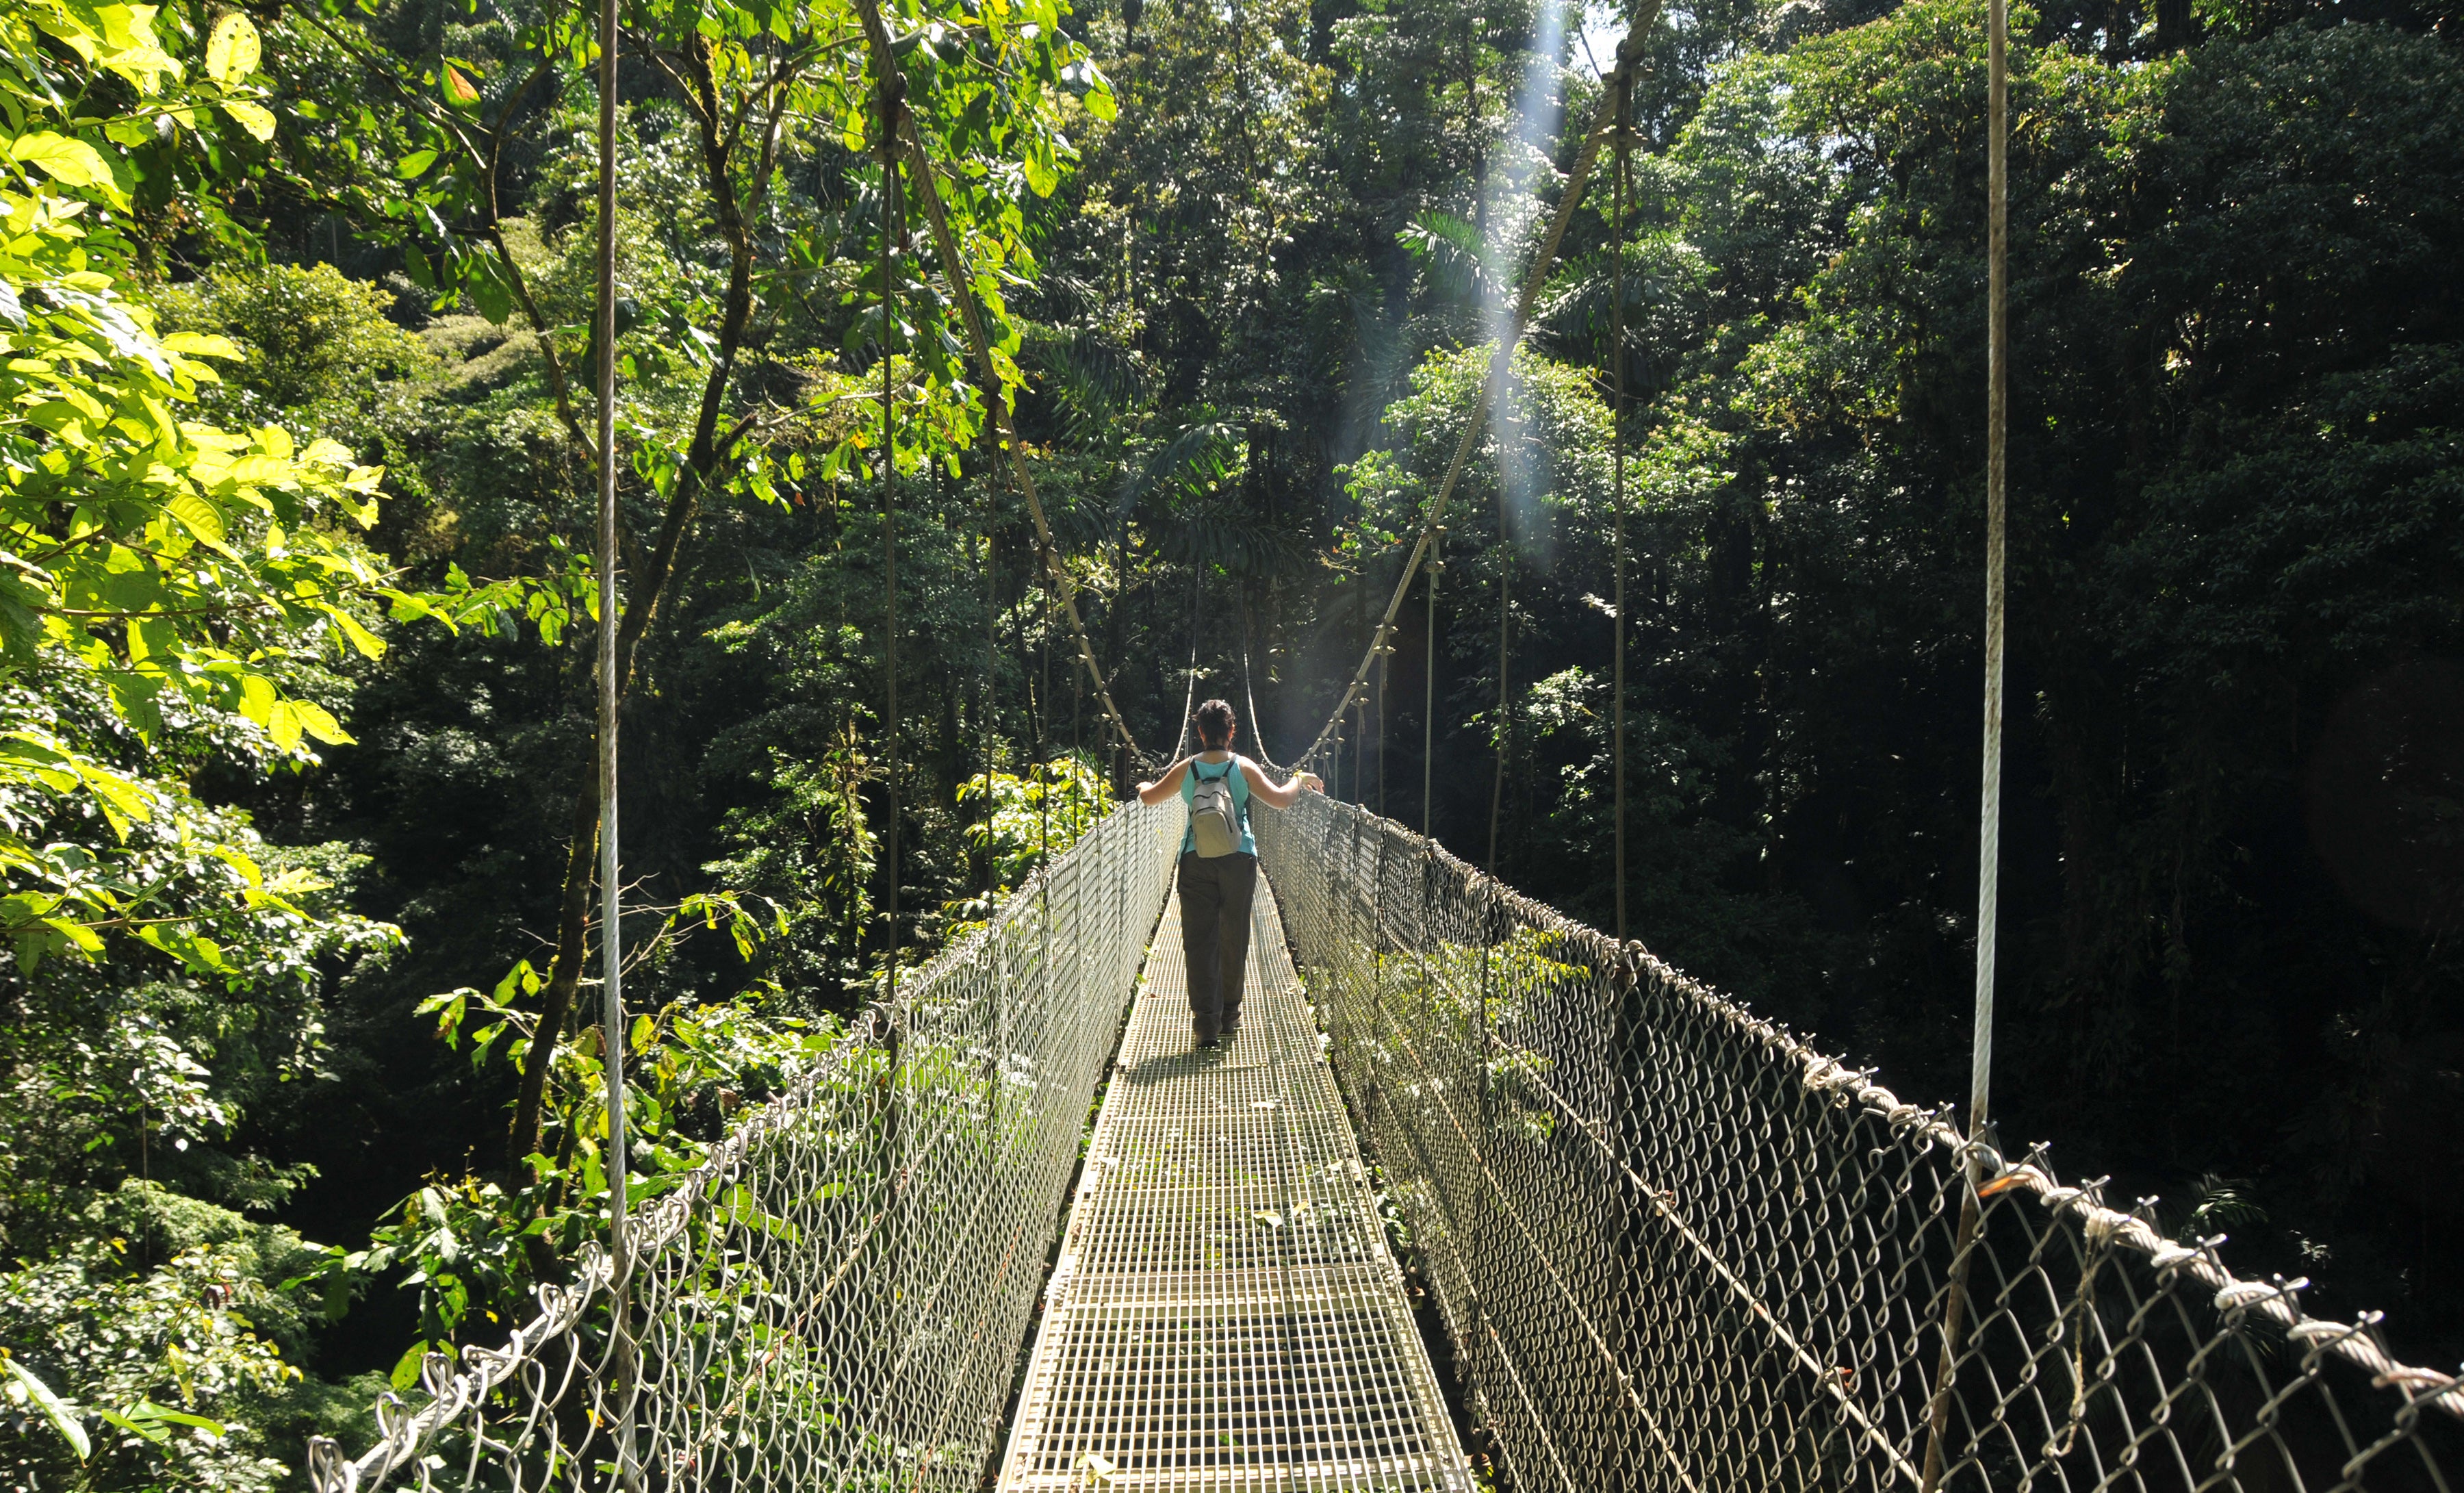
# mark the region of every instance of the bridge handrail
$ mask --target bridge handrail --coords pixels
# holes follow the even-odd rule
[[[537,1286],[538,1311],[502,1344],[425,1355],[422,1405],[381,1397],[376,1443],[354,1459],[323,1437],[309,1443],[309,1482],[317,1493],[369,1493],[412,1475],[420,1488],[457,1484],[446,1451],[460,1459],[459,1485],[513,1488],[693,1483],[805,1488],[827,1477],[871,1476],[971,1491],[998,1438],[997,1419],[1052,1241],[1089,1102],[1115,1042],[1143,950],[1168,892],[1183,807],[1122,804],[1007,898],[987,925],[935,957],[906,985],[897,1006],[795,1068],[779,1095],[748,1111],[702,1159],[637,1215],[629,1297],[637,1357],[628,1372],[608,1328],[614,1265],[595,1241],[580,1249],[571,1283]],[[831,1250],[802,1247],[869,1210],[861,1230],[839,1228]],[[637,1419],[639,1441],[621,1451],[613,1427]],[[871,1197],[854,1209],[830,1205],[869,1187]],[[971,1314],[974,1330],[954,1350],[958,1321]]]
[[[2376,1313],[2350,1324],[2308,1316],[2299,1282],[2243,1280],[2224,1263],[2221,1236],[2183,1243],[2103,1201],[2100,1184],[2061,1186],[2041,1152],[2013,1161],[1804,1040],[1665,964],[1516,892],[1393,822],[1312,795],[1291,811],[1258,816],[1259,849],[1331,1039],[1331,1058],[1415,1239],[1474,1397],[1516,1485],[1809,1488],[2272,1487],[2258,1462],[2300,1487],[2447,1487],[2464,1466],[2464,1376],[2402,1364],[2378,1340]],[[1964,1159],[1981,1158],[1984,1200],[1957,1369],[1940,1401],[1939,1467],[1927,1468]]]

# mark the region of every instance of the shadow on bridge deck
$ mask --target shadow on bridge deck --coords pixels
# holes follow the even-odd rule
[[[1260,878],[1243,1031],[1228,1051],[1192,1052],[1176,894],[1159,928],[1092,1140],[1037,1336],[1000,1482],[1001,1490],[1253,1486],[1468,1490],[1473,1484],[1387,1245],[1354,1137],[1287,950],[1276,903]]]

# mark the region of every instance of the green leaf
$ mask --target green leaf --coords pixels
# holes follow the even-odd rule
[[[189,357],[209,357],[235,360],[245,357],[242,350],[226,336],[189,332],[173,332],[164,336],[160,341],[166,350]]]
[[[396,175],[399,180],[407,181],[416,180],[428,170],[437,158],[438,152],[433,149],[421,149],[404,156],[397,165]]]
[[[226,532],[220,514],[213,506],[192,493],[182,492],[175,494],[165,502],[165,510],[200,541],[210,546],[220,546],[225,542]]]
[[[482,317],[495,325],[504,325],[512,315],[514,300],[510,286],[487,266],[482,266],[466,286]]]
[[[385,650],[385,644],[346,612],[337,609],[332,615],[338,626],[358,652],[371,660],[382,659]]]
[[[1048,150],[1039,144],[1025,153],[1023,165],[1027,185],[1038,197],[1048,197],[1056,190],[1059,184],[1059,175],[1051,161]]]
[[[61,184],[74,187],[98,187],[114,191],[112,175],[100,155],[87,143],[47,130],[16,138],[9,146],[11,159],[38,168]]]
[[[81,1423],[81,1415],[75,1405],[56,1394],[38,1377],[12,1357],[0,1358],[0,1365],[42,1412],[45,1417],[72,1447],[81,1461],[91,1455],[91,1442]]]
[[[234,11],[223,16],[210,33],[206,55],[207,71],[216,82],[228,85],[246,77],[257,68],[261,57],[261,40],[257,30],[247,15]]]
[[[133,1434],[153,1444],[162,1445],[167,1441],[168,1433],[158,1425],[143,1423],[130,1416],[120,1413],[105,1410],[99,1412],[99,1417],[107,1423]]]
[[[227,115],[249,134],[260,143],[271,141],[276,129],[276,120],[271,112],[256,103],[234,99],[221,100],[220,106]]]
[[[158,1405],[146,1399],[142,1399],[126,1413],[129,1418],[143,1422],[179,1425],[206,1431],[218,1438],[226,1433],[226,1424],[212,1418]]]
[[[286,754],[297,751],[306,722],[302,718],[299,702],[289,700],[277,700],[271,709],[265,726],[276,748]]]
[[[77,770],[80,778],[102,803],[106,818],[118,836],[124,841],[129,823],[151,821],[152,807],[137,783],[110,771],[85,763],[78,763]]]
[[[424,1340],[414,1341],[398,1361],[389,1377],[391,1386],[396,1392],[407,1392],[419,1384],[425,1357],[430,1350],[430,1344]]]
[[[287,703],[297,718],[298,725],[309,736],[321,742],[331,745],[353,745],[354,739],[341,726],[334,716],[322,707],[313,702],[302,700],[295,700]]]
[[[239,708],[244,716],[253,722],[269,728],[277,701],[274,685],[271,680],[261,675],[250,674],[241,679]]]

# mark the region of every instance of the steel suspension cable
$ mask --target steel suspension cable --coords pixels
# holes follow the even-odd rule
[[[881,268],[881,383],[883,538],[886,597],[885,654],[888,825],[887,847],[887,935],[885,1004],[896,1019],[900,848],[898,631],[895,517],[894,363],[891,350],[895,325],[894,263],[901,193],[895,143],[898,118],[903,114],[903,76],[890,72],[878,79],[882,162],[884,173]]]
[[[1249,656],[1250,615],[1245,591],[1238,593],[1242,623],[1242,668],[1244,700],[1255,744],[1262,763],[1279,772],[1285,771],[1280,765],[1275,763],[1264,740],[1263,727],[1255,701]]]
[[[1990,1122],[1998,908],[1998,865],[2006,635],[2006,494],[2009,360],[2007,0],[1989,0],[1990,133],[1989,138],[1989,425],[1988,437],[1984,734],[1981,782],[1978,937],[1969,1131],[1977,1139]]]
[[[1966,1130],[1969,1148],[1946,1308],[1941,1352],[1929,1415],[1922,1493],[1934,1493],[1943,1481],[1945,1440],[1966,1323],[1969,1275],[1982,1221],[1982,1147],[1989,1139],[1994,1010],[2006,620],[2006,505],[2008,384],[2008,0],[1988,0],[1988,247],[1989,268],[1984,681],[1977,934],[1969,1109]]]
[[[1490,874],[1495,875],[1503,792],[1511,736],[1510,700],[1508,690],[1508,653],[1510,630],[1510,583],[1513,550],[1507,534],[1506,486],[1500,483],[1498,510],[1500,564],[1499,571],[1498,703],[1494,727],[1495,759],[1485,867]]]
[[[1433,530],[1427,565],[1427,621],[1424,639],[1424,691],[1422,815],[1422,840],[1434,842],[1431,830],[1434,748],[1436,636],[1438,621],[1438,589],[1444,563],[1441,550],[1446,530],[1441,525]]]
[[[629,1310],[632,1264],[628,1228],[628,1159],[625,1095],[621,850],[618,787],[619,683],[615,415],[616,383],[615,233],[619,17],[616,0],[603,0],[599,20],[599,231],[596,245],[597,428],[597,581],[600,623],[597,643],[597,772],[600,804],[600,888],[602,903],[603,1039],[606,1144],[614,1391],[617,1399],[616,1469],[619,1484],[630,1489],[639,1483],[634,1449],[634,1401],[638,1393]],[[559,1033],[540,1034],[552,1044]]]
[[[1512,358],[1573,215],[1582,199],[1602,144],[1615,119],[1618,86],[1640,66],[1645,39],[1661,10],[1660,0],[1640,0],[1627,34],[1618,45],[1616,64],[1568,178],[1566,187],[1516,299],[1506,333],[1492,353],[1481,398],[1471,412],[1419,536],[1403,567],[1369,648],[1315,739],[1298,760],[1304,767],[1317,757],[1362,689],[1376,649],[1390,636],[1411,582],[1430,552],[1433,533],[1442,524],[1453,491],[1482,434],[1490,410],[1503,389]]]
[[[1625,422],[1627,409],[1626,353],[1624,337],[1626,215],[1630,187],[1631,77],[1618,79],[1614,159],[1612,249],[1614,258],[1611,352],[1613,386],[1614,584],[1613,595],[1613,734],[1615,933],[1621,944],[1628,939],[1626,815],[1626,480]]]
[[[1039,685],[1042,700],[1041,713],[1036,723],[1037,738],[1036,744],[1039,819],[1039,867],[1050,864],[1049,829],[1051,710],[1052,706],[1049,669],[1051,617],[1050,591],[1045,591],[1042,603],[1042,624],[1039,633]]]
[[[1160,764],[1136,742],[1112,698],[1087,634],[1075,601],[1075,585],[1062,561],[1047,516],[1033,481],[992,354],[969,274],[949,227],[938,190],[943,172],[925,150],[912,112],[902,109],[884,148],[906,153],[953,304],[957,305],[978,368],[988,419],[1010,456],[1013,477],[1028,505],[1043,563],[1061,599],[1082,664],[1111,725],[1134,762],[1151,768]],[[905,85],[877,0],[857,0],[857,7],[877,78],[895,81],[902,97]]]
[[[979,726],[982,737],[986,888],[988,908],[999,888],[999,874],[993,835],[995,816],[994,783],[996,740],[995,715],[998,664],[998,582],[996,468],[987,472],[983,527],[984,547],[986,666],[979,707]]]
[[[1194,569],[1192,614],[1190,629],[1190,659],[1180,735],[1177,740],[1174,755],[1175,760],[1182,756],[1189,741],[1199,649],[1199,631],[1202,595],[1202,570]]]

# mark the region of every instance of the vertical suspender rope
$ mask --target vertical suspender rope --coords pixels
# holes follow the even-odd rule
[[[1192,620],[1190,629],[1190,658],[1180,736],[1176,743],[1174,757],[1177,760],[1187,747],[1192,727],[1192,714],[1199,649],[1199,630],[1201,612],[1203,569],[1193,567]]]
[[[1039,828],[1039,872],[1049,865],[1050,732],[1052,704],[1049,678],[1050,633],[1052,621],[1049,591],[1045,591],[1042,603],[1042,626],[1039,636],[1039,669],[1042,707],[1036,722],[1036,772],[1038,786]],[[1075,747],[1073,721],[1073,764]]]
[[[885,578],[885,672],[888,805],[886,1006],[895,1021],[897,994],[900,824],[897,579],[896,575],[893,339],[896,305],[892,278],[901,203],[896,143],[903,80],[898,74],[884,74],[879,82],[880,145],[883,170],[882,244],[880,256],[882,487]]]
[[[1441,525],[1432,526],[1427,570],[1427,621],[1424,638],[1424,684],[1422,819],[1421,833],[1424,841],[1432,841],[1436,635],[1438,620],[1438,590],[1444,564],[1441,549],[1446,529]]]
[[[999,873],[993,836],[995,817],[994,782],[996,736],[994,718],[997,696],[998,633],[997,511],[995,479],[988,470],[985,499],[984,540],[986,666],[979,706],[979,726],[982,737],[986,882],[988,915],[998,890]]]
[[[1614,258],[1611,353],[1613,390],[1614,573],[1613,727],[1615,931],[1620,944],[1628,939],[1626,813],[1626,457],[1624,434],[1627,400],[1624,327],[1625,287],[1624,261],[1631,136],[1631,77],[1618,79],[1614,161],[1612,247]]]
[[[1387,729],[1386,714],[1386,695],[1394,646],[1389,643],[1378,660],[1378,679],[1375,695],[1376,731],[1375,774],[1376,811],[1382,818],[1387,812],[1384,766]]]
[[[1976,971],[1968,1136],[1971,1149],[1965,1159],[1961,1207],[1945,1310],[1942,1350],[1930,1412],[1921,1493],[1933,1493],[1942,1485],[1950,1408],[1967,1314],[1967,1287],[1973,1249],[1981,1229],[1981,1157],[1972,1148],[1984,1141],[1990,1120],[1996,942],[2005,644],[2006,455],[2008,389],[2008,100],[2006,0],[1988,0],[1989,368],[1986,494],[1987,497],[1985,660]]]
[[[1367,768],[1367,739],[1368,736],[1367,704],[1366,700],[1355,703],[1353,710],[1353,801],[1366,806],[1369,801]]]
[[[1250,615],[1244,589],[1235,589],[1241,611],[1242,640],[1242,673],[1245,705],[1260,760],[1265,765],[1280,771],[1264,741],[1263,727],[1255,701],[1249,652]]]
[[[1508,678],[1508,653],[1510,624],[1510,572],[1514,555],[1507,532],[1507,488],[1502,480],[1499,486],[1499,595],[1498,703],[1495,720],[1495,761],[1485,869],[1494,876],[1496,868],[1502,801],[1510,738]]]
[[[616,383],[615,248],[618,20],[617,0],[603,0],[599,21],[599,234],[596,247],[597,423],[597,577],[600,622],[597,644],[597,772],[600,804],[603,985],[603,1057],[607,1122],[605,1173],[608,1179],[612,1379],[617,1401],[615,1434],[618,1482],[628,1489],[639,1484],[633,1448],[635,1378],[628,1304],[632,1265],[628,1235],[628,1162],[625,1101],[618,750],[617,635],[621,617],[617,588],[615,407]]]
[[[2009,360],[2007,0],[1989,0],[1990,133],[1989,138],[1989,384],[1984,735],[1981,789],[1980,871],[1976,987],[1969,1133],[1980,1140],[1990,1120],[1998,899],[1998,863],[2006,632],[2006,491]]]

